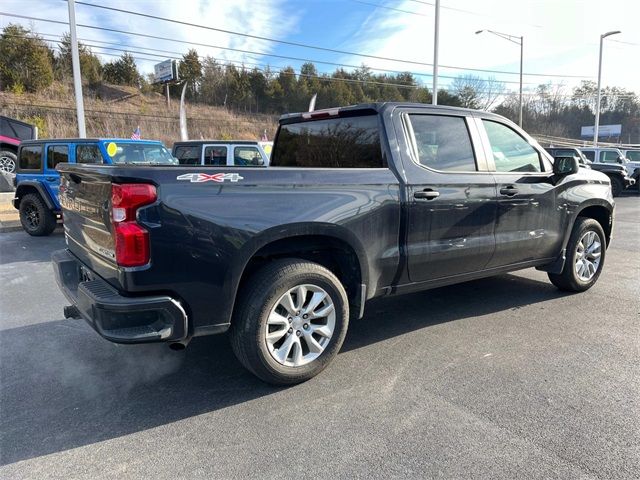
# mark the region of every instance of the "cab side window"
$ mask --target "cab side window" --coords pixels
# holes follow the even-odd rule
[[[419,163],[424,166],[439,171],[477,171],[476,163],[466,122],[463,117],[459,117],[436,115],[410,114],[409,118],[415,140],[415,147]]]
[[[615,151],[601,151],[600,154],[600,162],[603,163],[616,163],[618,159],[618,153]]]
[[[262,157],[259,151],[256,147],[249,146],[245,147],[235,147],[234,152],[234,165],[239,166],[258,166],[263,164]]]
[[[213,166],[226,166],[227,162],[227,147],[215,146],[209,146],[205,148],[204,157],[204,165]]]
[[[584,151],[582,152],[586,158],[592,162],[595,160],[595,152],[591,151]]]
[[[507,126],[497,122],[486,120],[482,120],[491,146],[496,170],[498,172],[538,172],[542,171],[540,155],[527,141],[516,132]]]
[[[51,170],[55,169],[56,165],[59,163],[64,163],[68,162],[69,153],[69,149],[68,145],[49,145],[47,148],[47,169]]]
[[[201,150],[199,145],[189,145],[187,146],[177,146],[175,149],[175,156],[179,161],[180,165],[200,165],[200,154]]]
[[[42,170],[42,161],[43,145],[32,145],[30,146],[23,146],[20,151],[19,166],[21,170]]]
[[[102,155],[97,144],[83,144],[76,146],[76,163],[81,164],[90,164],[103,163]]]

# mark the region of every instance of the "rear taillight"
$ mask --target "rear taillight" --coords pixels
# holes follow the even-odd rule
[[[156,188],[152,185],[144,184],[112,184],[111,197],[111,216],[114,229],[116,261],[118,265],[126,267],[141,266],[147,264],[150,258],[149,237],[146,229],[136,223],[136,211],[143,206],[155,202],[157,198]]]

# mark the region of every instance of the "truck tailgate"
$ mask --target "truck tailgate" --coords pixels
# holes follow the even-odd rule
[[[60,202],[63,209],[63,215],[65,232],[69,249],[86,263],[90,255],[115,267],[115,248],[110,215],[111,179],[109,175],[84,167],[81,171],[66,167],[61,169]]]

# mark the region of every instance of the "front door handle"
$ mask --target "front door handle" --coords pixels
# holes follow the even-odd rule
[[[425,189],[422,191],[418,191],[414,192],[414,198],[419,199],[432,200],[438,197],[439,197],[440,193],[437,191],[430,189]]]
[[[49,176],[50,177],[45,177],[47,181],[52,182],[57,180],[57,177],[53,177]]]
[[[507,185],[509,186],[502,187],[500,190],[500,194],[503,195],[511,197],[515,195],[519,192],[518,191],[516,187],[512,185]]]

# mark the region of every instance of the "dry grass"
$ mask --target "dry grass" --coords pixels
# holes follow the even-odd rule
[[[179,119],[179,101],[173,99],[168,110],[164,96],[156,93],[142,94],[135,88],[105,85],[96,90],[85,89],[85,114],[88,137],[129,137],[138,125],[143,138],[161,140],[169,147],[180,138]],[[17,95],[7,92],[0,93],[0,107],[3,115],[31,122],[40,123],[41,137],[56,138],[77,137],[77,126],[73,90],[69,84],[55,83],[42,93]],[[259,140],[265,128],[271,140],[277,127],[277,117],[259,114],[244,115],[230,112],[223,108],[187,103],[187,124],[190,138]]]

